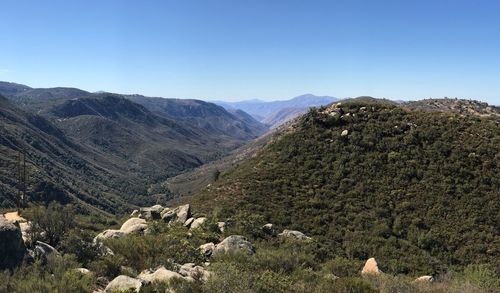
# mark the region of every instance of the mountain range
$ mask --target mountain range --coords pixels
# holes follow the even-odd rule
[[[317,96],[310,94],[300,95],[289,100],[277,101],[263,101],[258,99],[235,102],[214,101],[214,103],[222,106],[227,109],[239,109],[253,116],[257,120],[272,128],[274,128],[306,112],[310,108],[329,104],[339,99],[328,96]]]
[[[30,181],[28,191],[32,194],[39,184],[50,184],[50,190],[40,192],[33,198],[48,199],[55,194],[65,201],[77,201],[103,210],[116,212],[135,205],[167,198],[170,194],[156,183],[169,177],[217,158],[266,132],[267,127],[240,110],[232,113],[214,104],[196,100],[168,99],[106,93],[92,93],[73,88],[50,88],[38,89],[19,84],[0,82],[0,95],[4,95],[1,109],[3,130],[1,134],[2,152],[2,171],[0,205],[13,206],[15,179],[13,170],[18,150],[24,150],[29,160]]]

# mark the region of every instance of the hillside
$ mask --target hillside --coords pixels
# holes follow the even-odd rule
[[[302,231],[317,240],[315,254],[319,261],[336,257],[362,261],[373,256],[382,262],[382,271],[392,273],[418,273],[439,272],[473,263],[489,263],[499,268],[499,241],[500,179],[499,175],[500,131],[498,116],[482,117],[475,115],[461,115],[446,111],[442,112],[411,110],[390,103],[355,99],[343,103],[310,111],[282,133],[255,156],[242,163],[194,198],[196,208],[207,210],[217,208],[221,215],[232,218],[261,217],[261,223],[269,223]]]
[[[134,102],[142,105],[152,112],[178,121],[182,121],[210,132],[216,135],[222,135],[239,139],[246,140],[255,138],[267,131],[267,127],[242,111],[234,112],[227,111],[223,108],[214,104],[198,100],[153,98],[136,95],[125,96]]]
[[[154,112],[123,95],[104,93],[95,94],[72,88],[34,89],[23,85],[1,82],[0,92],[8,93],[7,99],[2,98],[3,131],[1,140],[3,162],[0,171],[3,175],[1,181],[0,207],[12,207],[15,190],[15,173],[12,169],[19,149],[27,150],[29,171],[28,198],[35,200],[47,201],[55,199],[61,202],[73,202],[93,208],[118,213],[127,212],[139,204],[151,204],[168,199],[172,195],[160,184],[167,178],[221,157],[230,151],[265,132],[267,128],[260,123],[240,113],[235,115],[214,104],[193,100],[175,100],[141,97],[141,102],[153,101],[152,105],[161,105],[163,110]]]
[[[15,185],[16,162],[19,150],[24,150],[27,155],[27,170],[29,178],[28,187],[29,197],[32,202],[45,202],[53,200],[64,203],[75,202],[90,209],[119,210],[127,206],[122,193],[131,187],[119,183],[114,187],[109,183],[125,181],[124,169],[115,168],[113,172],[102,167],[110,163],[106,158],[83,147],[68,137],[59,129],[49,121],[40,116],[22,111],[1,97],[0,102],[0,175],[0,207],[13,207],[15,203]],[[128,178],[129,184],[139,184],[139,180]]]

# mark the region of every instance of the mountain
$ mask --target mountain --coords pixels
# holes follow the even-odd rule
[[[282,109],[277,111],[268,116],[262,120],[262,124],[268,125],[272,128],[275,128],[287,122],[292,120],[297,117],[305,113],[310,109],[308,108],[284,108]]]
[[[214,104],[198,100],[154,98],[137,95],[126,96],[130,100],[142,105],[154,113],[179,121],[183,121],[191,125],[195,125],[200,128],[218,134],[246,140],[255,138],[267,131],[267,127],[242,111],[235,112],[227,111],[223,108]]]
[[[289,100],[268,102],[259,100],[252,100],[237,102],[231,102],[215,101],[215,103],[224,107],[227,109],[239,109],[253,116],[257,120],[261,122],[267,121],[270,122],[276,121],[276,123],[280,123],[287,122],[280,119],[276,120],[271,117],[278,115],[278,112],[288,109],[287,111],[292,111],[304,113],[310,108],[328,104],[337,100],[336,98],[327,96],[315,96],[311,94],[306,94],[293,98]],[[265,124],[271,127],[275,127],[279,124]],[[286,115],[281,114],[281,117],[286,117]]]
[[[137,205],[165,200],[170,196],[170,192],[159,184],[165,179],[218,158],[265,132],[268,128],[241,112],[233,114],[214,104],[193,100],[180,100],[102,93],[92,93],[72,88],[35,89],[17,84],[1,83],[0,91],[9,94],[6,99],[2,97],[2,109],[5,119],[0,126],[7,129],[2,134],[1,146],[5,149],[1,171],[6,174],[0,181],[3,187],[0,202],[4,206],[12,206],[15,183],[15,174],[10,166],[15,162],[18,149],[26,149],[30,169],[29,196],[48,200],[54,193],[68,201],[116,213],[131,209]],[[57,193],[49,190],[36,193],[37,186],[45,183],[57,189]]]
[[[113,171],[102,167],[108,163],[107,158],[81,146],[67,136],[48,120],[38,115],[26,112],[13,105],[1,96],[0,101],[0,167],[1,177],[0,184],[0,206],[5,207],[14,206],[17,167],[16,162],[20,150],[26,152],[27,158],[28,188],[29,196],[32,201],[44,201],[75,202],[90,209],[119,210],[128,205],[120,195],[127,187],[118,185],[113,187],[108,183],[121,181],[125,176],[117,170]],[[139,182],[130,177],[130,185]]]
[[[255,220],[254,226],[272,223],[279,230],[284,228],[302,231],[314,238],[314,258],[320,262],[342,257],[358,263],[374,256],[379,261],[381,270],[390,274],[417,274],[446,271],[477,263],[487,263],[498,268],[498,222],[500,178],[498,174],[500,146],[498,139],[500,120],[497,110],[491,106],[489,115],[467,111],[461,114],[442,106],[440,111],[427,109],[434,104],[449,104],[445,100],[423,101],[418,104],[401,105],[374,99],[364,98],[346,101],[310,111],[288,126],[282,128],[268,144],[234,168],[222,174],[217,181],[195,196],[188,198],[196,209],[209,210],[216,209],[220,218]]]

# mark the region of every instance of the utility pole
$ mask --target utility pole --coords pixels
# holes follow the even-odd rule
[[[20,209],[25,206],[27,186],[27,182],[26,161],[26,153],[24,149],[18,150],[17,163],[17,179],[16,177],[17,184],[17,191],[16,204],[18,212],[20,213]]]

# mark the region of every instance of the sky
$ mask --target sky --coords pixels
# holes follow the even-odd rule
[[[433,97],[455,97],[481,100],[500,105],[500,0],[364,0],[329,1],[301,0],[222,0],[136,1],[92,0],[52,1],[0,0],[0,80],[20,83],[35,87],[70,86],[92,91],[102,90],[120,93],[134,93],[172,98],[189,98],[232,101],[257,98],[267,100],[285,99],[307,93],[343,98],[364,95],[385,98],[410,100]]]

